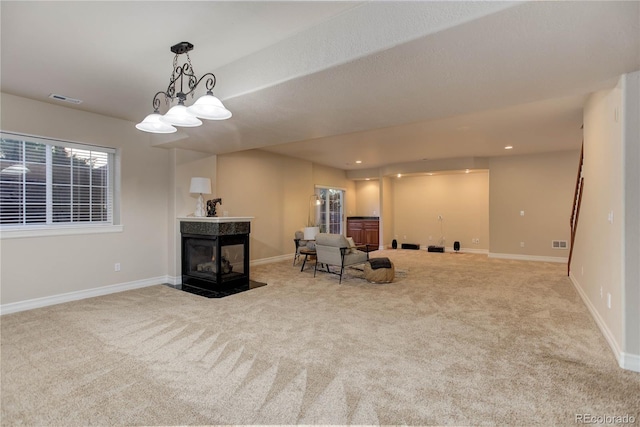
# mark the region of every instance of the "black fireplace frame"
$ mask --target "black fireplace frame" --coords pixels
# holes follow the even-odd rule
[[[250,262],[249,253],[249,246],[250,222],[196,222],[182,221],[180,225],[181,237],[182,275],[182,285],[208,290],[217,291],[249,285],[250,280],[249,267]],[[215,261],[216,265],[215,274],[211,279],[205,278],[191,274],[186,252],[186,243],[188,239],[210,240],[217,255]],[[238,245],[243,244],[243,275],[228,278],[224,277],[222,265],[222,247],[229,245]]]

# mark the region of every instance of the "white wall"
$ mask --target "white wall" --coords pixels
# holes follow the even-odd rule
[[[620,111],[622,99],[620,85],[613,90],[595,93],[588,99],[584,112],[584,190],[579,218],[571,268],[572,275],[599,318],[606,325],[609,335],[620,353],[623,340],[623,312],[622,253],[623,245],[622,236],[624,219],[623,214],[623,168],[621,123],[614,118],[616,110]],[[611,294],[611,309],[607,305],[607,296]],[[611,211],[615,220],[610,224],[608,220]]]
[[[380,233],[379,246],[383,248],[391,247],[394,233],[395,215],[395,207],[393,202],[394,198],[393,193],[394,190],[392,181],[390,177],[383,177],[381,176],[379,180],[380,184],[379,192],[380,196],[379,197],[381,209],[380,222]]]
[[[125,230],[117,233],[2,239],[0,243],[0,301],[2,305],[114,285],[133,284],[149,281],[160,283],[166,278],[168,257],[167,242],[169,170],[168,151],[150,147],[149,136],[135,129],[134,123],[2,93],[1,98],[1,126],[2,130],[118,148],[121,156],[121,222]],[[114,272],[115,262],[121,263],[121,272]]]
[[[205,201],[210,199],[217,198],[217,183],[216,179],[217,163],[217,156],[200,152],[173,148],[169,150],[170,165],[169,173],[172,184],[169,194],[169,211],[168,232],[169,254],[169,274],[171,283],[180,283],[181,277],[181,238],[177,218],[193,214],[199,195],[189,193],[191,177],[205,177],[211,179],[213,195],[202,195]],[[218,216],[223,216],[224,207],[218,206]]]
[[[463,250],[489,251],[489,173],[484,171],[470,174],[459,173],[412,176],[404,176],[400,178],[390,178],[393,185],[394,236],[400,243],[416,243],[424,247],[431,245],[442,245],[451,248],[454,241],[459,241]],[[480,239],[478,244],[472,243],[472,239]],[[442,216],[442,222],[437,218]],[[446,239],[441,244],[441,238]]]
[[[356,205],[355,216],[380,216],[380,182],[377,180],[362,180],[355,182],[356,196]]]
[[[549,153],[495,157],[489,161],[490,173],[490,256],[511,256],[527,258],[555,260],[565,262],[568,257],[568,250],[552,249],[552,240],[565,240],[569,245],[570,237],[569,219],[571,211],[579,162],[579,151],[564,151]]]
[[[609,343],[622,366],[640,371],[639,326],[640,310],[638,268],[638,225],[640,218],[638,211],[638,189],[640,185],[637,178],[638,156],[638,73],[628,76],[623,76],[614,90],[596,92],[588,98],[584,111],[584,190],[571,267],[571,278]],[[611,305],[607,304],[610,295]]]
[[[631,359],[635,354],[635,362],[625,360],[624,365],[633,365],[635,370],[640,371],[640,70],[622,77],[623,109],[622,113],[623,123],[623,142],[625,193],[625,223],[624,227],[625,253],[624,263],[625,287],[624,291],[625,299],[625,357]]]
[[[223,199],[223,210],[228,211],[230,216],[255,216],[251,226],[250,255],[252,262],[287,257],[295,252],[294,237],[295,231],[303,229],[307,223],[310,196],[314,194],[316,185],[346,189],[346,211],[355,210],[355,184],[346,178],[344,171],[320,165],[294,158],[260,150],[248,150],[240,152],[219,155],[217,167],[217,195]]]
[[[235,153],[218,155],[217,182],[218,194],[223,200],[223,209],[229,212],[229,216],[253,216],[250,238],[250,260],[254,261],[282,256],[295,251],[294,238],[295,231],[304,227],[307,219],[309,196],[314,192],[312,180],[312,163],[259,150],[249,150]]]

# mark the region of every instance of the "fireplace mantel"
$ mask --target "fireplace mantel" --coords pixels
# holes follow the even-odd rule
[[[248,222],[252,221],[255,217],[178,217],[178,220],[181,222],[189,221],[202,222],[222,223],[229,222]]]

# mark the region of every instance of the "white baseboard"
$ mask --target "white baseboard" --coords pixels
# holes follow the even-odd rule
[[[574,273],[570,273],[569,277],[571,281],[583,302],[588,309],[602,333],[618,361],[620,361],[622,352],[616,340],[597,310],[588,297],[573,274]]]
[[[486,249],[478,249],[461,247],[461,249],[457,252],[461,253],[478,254],[488,255],[490,252]],[[454,247],[445,247],[445,253],[455,253]],[[420,250],[426,251],[429,245],[420,245]],[[380,245],[379,250],[388,249],[392,249],[391,246],[385,247]],[[398,249],[402,249],[399,246]]]
[[[471,248],[461,247],[458,253],[480,254],[488,255],[489,251],[485,249],[477,249]],[[445,249],[445,253],[456,253],[456,252],[453,247],[446,247],[445,245],[444,251]],[[426,251],[430,245],[422,245],[421,244],[420,249]]]
[[[637,372],[640,372],[640,355],[631,354],[622,352],[618,343],[602,318],[583,290],[573,273],[570,273],[569,277],[576,290],[595,321],[613,353],[621,368]]]
[[[182,276],[166,276],[166,282],[163,282],[174,286],[182,284]]]
[[[252,266],[267,264],[284,261],[284,260],[288,260],[293,261],[294,255],[294,253],[290,253],[292,254],[288,254],[277,256],[259,259],[251,261],[250,264]]]
[[[493,253],[489,252],[487,257],[492,258],[507,259],[529,261],[550,262],[563,263],[567,263],[569,258],[565,257],[553,257],[545,256],[525,255],[515,254]]]
[[[171,282],[169,276],[161,276],[159,277],[139,280],[126,283],[118,284],[61,294],[0,305],[0,315],[8,314],[58,304],[94,297],[135,289]]]
[[[478,249],[461,247],[458,253],[479,254],[488,255],[489,251],[486,249]],[[454,247],[445,247],[445,253],[456,253],[456,251],[452,248]],[[428,246],[423,249],[428,250]]]
[[[38,298],[0,305],[0,315],[7,314],[54,305],[104,295],[165,283],[175,286],[182,283],[182,276],[165,276],[152,278],[101,287]],[[285,260],[293,260],[294,253],[251,261],[251,266],[278,262]]]
[[[640,372],[640,355],[631,354],[622,352],[621,355],[620,365],[622,368],[636,372]]]

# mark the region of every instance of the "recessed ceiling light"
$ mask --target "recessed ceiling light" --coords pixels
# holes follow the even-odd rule
[[[360,160],[356,160],[355,162],[356,164],[360,164],[363,162]]]
[[[508,150],[513,149],[513,146],[509,145],[510,146],[505,146],[504,149]]]

